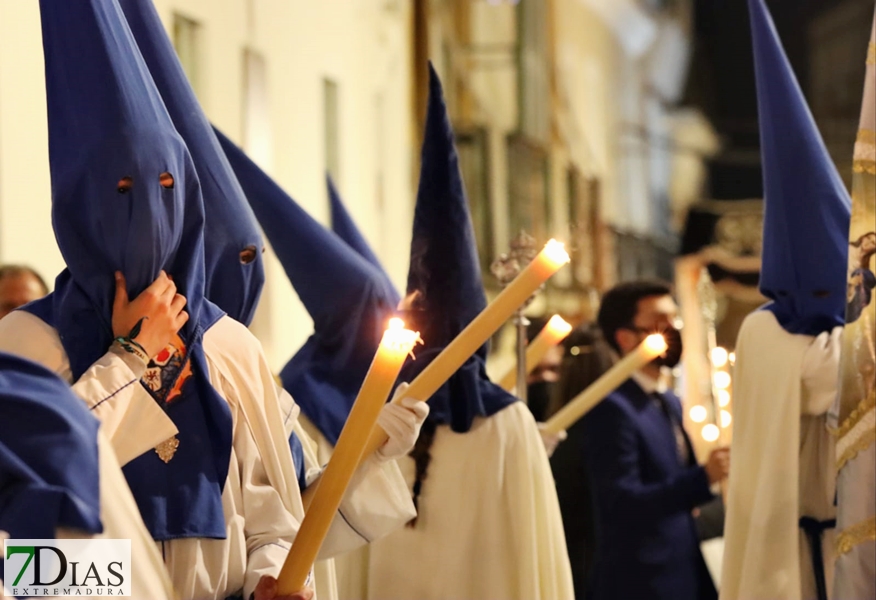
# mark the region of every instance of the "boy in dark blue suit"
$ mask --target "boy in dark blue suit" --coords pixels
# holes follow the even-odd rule
[[[702,557],[692,510],[713,498],[709,487],[725,478],[729,470],[729,452],[725,449],[714,450],[705,466],[697,465],[691,444],[682,426],[682,405],[677,395],[662,389],[658,381],[662,367],[674,367],[681,357],[681,339],[676,326],[677,308],[668,286],[658,282],[631,282],[618,285],[604,296],[597,320],[607,342],[621,356],[633,351],[650,333],[663,333],[670,349],[619,387],[584,418],[583,453],[591,478],[597,517],[597,554],[587,600],[635,599],[700,600],[718,597]]]

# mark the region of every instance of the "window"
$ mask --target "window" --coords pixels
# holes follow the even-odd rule
[[[266,62],[261,55],[250,49],[244,49],[242,57],[243,64],[242,97],[242,138],[240,142],[250,158],[267,172],[271,172],[273,157],[273,143],[269,107],[269,94]],[[277,344],[276,323],[273,313],[271,286],[275,285],[269,276],[250,328],[268,349]]]
[[[201,43],[201,26],[198,22],[178,14],[173,15],[173,43],[185,73],[198,98],[202,98],[201,89],[201,59],[200,55]]]
[[[375,196],[377,209],[382,218],[384,214],[386,201],[386,184],[385,165],[386,163],[385,102],[383,93],[378,93],[375,97],[374,107],[375,139],[376,163],[375,179],[376,185]]]
[[[534,237],[539,244],[547,242],[549,230],[548,181],[548,156],[545,150],[525,137],[511,134],[508,138],[508,190],[509,196],[510,228],[509,232],[512,238],[523,231]]]
[[[851,183],[851,151],[856,137],[861,107],[862,75],[872,20],[873,3],[860,0],[848,0],[829,6],[810,22],[808,36],[809,60],[807,97],[815,120],[829,152],[847,186]]]
[[[272,159],[272,140],[268,94],[267,69],[264,58],[256,52],[250,49],[245,49],[243,56],[243,146],[251,158],[263,168],[269,169]]]
[[[518,78],[519,84],[519,129],[525,135],[543,144],[550,143],[550,71],[548,31],[547,25],[548,15],[547,3],[543,1],[519,2],[517,9],[519,48]]]
[[[338,83],[326,77],[323,81],[324,140],[324,161],[326,170],[336,182],[340,182],[340,168],[339,105],[339,94]]]
[[[599,212],[599,181],[591,177],[585,177],[575,166],[570,166],[567,171],[567,182],[569,197],[568,210],[573,252],[571,254],[571,269],[575,286],[601,286],[601,272],[600,263],[602,239]]]
[[[493,238],[493,227],[489,180],[488,141],[487,132],[484,128],[456,131],[456,142],[461,171],[467,195],[483,273],[489,273],[491,264],[496,254]]]

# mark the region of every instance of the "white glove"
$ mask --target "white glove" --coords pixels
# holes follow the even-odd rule
[[[378,457],[384,460],[390,460],[400,458],[407,455],[413,448],[418,438],[422,425],[429,413],[429,407],[425,402],[410,398],[403,397],[409,386],[406,382],[398,386],[393,397],[393,402],[387,403],[382,409],[376,422],[387,434],[389,438],[377,452]],[[401,397],[401,402],[395,403],[395,399]]]
[[[836,327],[830,332],[824,332],[815,338],[804,354],[801,367],[802,387],[803,396],[801,410],[804,414],[815,415],[825,414],[834,401],[838,392],[840,353],[841,354],[843,327]]]
[[[548,458],[551,457],[559,443],[567,439],[567,433],[564,429],[555,434],[545,431],[544,427],[546,424],[541,422],[537,424]]]

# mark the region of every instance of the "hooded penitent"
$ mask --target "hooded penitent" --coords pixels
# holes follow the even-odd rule
[[[56,279],[55,292],[26,308],[58,330],[75,381],[107,351],[113,341],[112,318],[115,270],[125,274],[130,299],[137,297],[165,269],[186,299],[190,318],[173,343],[153,359],[140,383],[162,406],[179,429],[177,450],[166,464],[155,452],[148,452],[124,466],[124,472],[148,530],[156,540],[195,537],[225,538],[225,525],[221,496],[229,465],[231,446],[231,415],[227,404],[210,384],[202,346],[202,335],[223,313],[204,297],[203,231],[204,211],[198,179],[188,149],[173,125],[116,0],[81,0],[75,2],[40,0],[46,78],[53,222],[56,238],[68,268]]]
[[[314,321],[314,333],[283,369],[280,375],[284,387],[301,407],[304,413],[332,444],[336,442],[379,344],[389,319],[395,311],[396,294],[382,274],[335,235],[311,217],[265,173],[228,139],[219,134],[219,139],[257,217],[295,290]]]
[[[395,292],[395,288],[379,260],[372,250],[346,209],[343,202],[331,177],[327,174],[327,186],[329,194],[331,213],[332,229],[336,235],[378,270],[385,278],[390,288]],[[401,299],[396,292],[395,299],[396,305]]]
[[[101,533],[97,434],[99,423],[89,412],[84,403],[73,394],[68,384],[43,367],[24,359],[0,353],[0,530],[7,531],[12,539],[54,539],[56,527],[67,527],[90,533]]]
[[[402,370],[400,381],[411,381],[486,307],[486,296],[483,288],[475,238],[458,161],[453,132],[447,113],[440,81],[430,64],[430,91],[421,160],[421,169],[414,220],[407,291],[413,303],[406,316],[409,326],[420,331],[425,344]],[[484,344],[429,400],[430,408],[429,421],[438,424],[449,424],[455,432],[468,432],[475,417],[492,415],[517,400],[489,380],[484,369],[488,347]]]
[[[815,335],[844,323],[850,198],[831,160],[785,54],[773,23],[762,2],[749,1],[753,37],[765,203],[762,261],[759,290],[773,301],[766,306],[788,333]]]
[[[204,244],[206,296],[234,319],[248,325],[252,320],[264,282],[263,243],[253,214],[207,118],[200,106],[151,0],[121,0],[121,5],[132,32],[175,127],[188,147],[200,182],[205,210]]]

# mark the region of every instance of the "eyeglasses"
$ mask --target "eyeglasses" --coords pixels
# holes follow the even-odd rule
[[[651,328],[647,328],[639,327],[632,323],[620,328],[647,335],[657,333],[661,333],[661,327]],[[683,326],[683,321],[677,318],[672,320],[670,326],[681,332]]]
[[[638,333],[649,335],[656,332],[653,328],[644,328],[633,325],[623,326],[622,329],[626,329]]]

